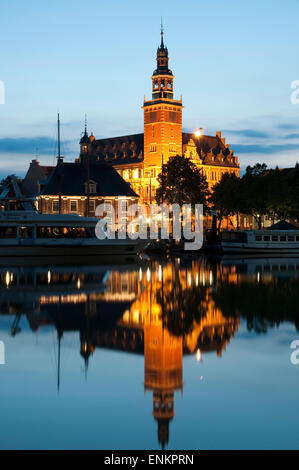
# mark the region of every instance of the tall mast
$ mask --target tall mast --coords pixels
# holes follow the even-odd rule
[[[61,155],[60,136],[60,116],[58,112],[57,122],[58,138],[58,153],[57,157],[58,173],[58,186],[59,206],[59,214],[61,214],[62,204],[61,196],[62,190],[62,181],[61,168],[60,166],[63,160],[62,156]]]
[[[61,157],[60,148],[60,116],[58,112],[57,128],[58,126],[58,158],[59,161]]]

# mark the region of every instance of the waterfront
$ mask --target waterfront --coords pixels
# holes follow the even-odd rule
[[[299,259],[264,259],[220,258],[216,260],[203,257],[166,260],[138,259],[111,260],[92,265],[20,267],[7,265],[0,269],[0,340],[4,341],[6,365],[0,365],[0,449],[161,449],[299,449],[297,392],[299,384],[299,366],[291,363],[291,342],[298,339],[299,315],[298,293]]]

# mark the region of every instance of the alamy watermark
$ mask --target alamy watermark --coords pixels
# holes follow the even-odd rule
[[[5,87],[4,82],[0,80],[0,105],[3,104],[5,104]]]
[[[124,239],[128,237],[133,240],[142,239],[156,240],[159,239],[168,240],[171,238],[178,241],[182,239],[187,240],[184,244],[184,250],[197,250],[201,248],[203,243],[203,204],[185,204],[181,206],[178,204],[173,204],[169,206],[165,204],[158,205],[154,204],[147,206],[140,204],[131,204],[128,208],[126,200],[119,200],[117,207],[117,225],[115,210],[114,206],[110,203],[106,202],[97,206],[95,215],[100,218],[96,226],[95,232],[98,239],[103,240],[107,238],[112,239]]]
[[[299,104],[299,80],[294,80],[291,84],[291,88],[295,90],[291,93],[290,98],[291,104],[295,105]]]
[[[0,365],[4,365],[5,363],[5,346],[4,342],[0,340]]]
[[[299,363],[299,340],[295,340],[291,343],[290,348],[293,349],[294,349],[290,357],[290,360],[293,365],[298,365]]]

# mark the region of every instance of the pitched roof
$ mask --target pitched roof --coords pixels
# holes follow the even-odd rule
[[[183,145],[187,145],[191,139],[192,139],[196,147],[197,153],[201,157],[203,164],[211,165],[216,166],[222,166],[238,168],[239,166],[238,162],[237,157],[234,156],[234,152],[230,150],[228,145],[225,145],[224,141],[218,135],[214,136],[201,135],[199,138],[195,138],[194,133],[189,133],[183,132],[182,139]]]
[[[268,228],[268,230],[298,230],[298,227],[292,224],[291,224],[284,220],[282,220]]]
[[[145,134],[141,133],[140,134],[128,135],[116,137],[94,140],[91,145],[91,153],[97,157],[101,161],[108,161],[113,164],[138,163],[143,161],[144,135]]]
[[[40,195],[56,195],[60,194],[68,196],[86,196],[85,185],[88,179],[88,172],[87,165],[82,163],[62,163],[55,168]],[[89,166],[89,180],[96,182],[96,192],[91,196],[114,196],[139,197],[131,188],[113,167],[103,163],[98,162],[94,163],[91,162]]]
[[[44,172],[46,178],[48,178],[55,167],[56,166],[42,166],[40,165],[41,170]]]
[[[103,161],[113,165],[130,164],[142,162],[144,158],[144,133],[130,135],[94,140],[91,146],[91,152],[99,161]],[[204,164],[218,166],[239,167],[237,159],[229,148],[218,135],[214,136],[209,136],[203,135],[197,140],[192,133],[183,132],[182,137],[183,145],[187,145],[192,138],[197,148],[197,152],[201,157]]]

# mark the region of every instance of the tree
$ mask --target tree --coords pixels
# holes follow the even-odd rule
[[[242,212],[246,214],[251,215],[256,219],[259,229],[261,229],[262,217],[263,216],[269,213],[270,188],[269,184],[270,180],[266,178],[268,172],[266,164],[259,164],[259,163],[252,167],[250,166],[246,167],[246,172],[242,179],[243,205]]]
[[[225,173],[220,181],[213,186],[213,191],[210,197],[210,201],[212,205],[217,211],[218,226],[218,230],[220,230],[222,219],[231,215],[238,214],[244,204],[242,204],[242,200],[241,187],[240,180],[235,174]]]
[[[163,165],[161,174],[158,176],[159,186],[156,192],[156,199],[158,204],[164,202],[168,204],[178,203],[181,207],[184,204],[203,204],[205,209],[207,209],[207,200],[209,193],[207,180],[198,167],[186,157],[178,155],[174,157],[171,157],[165,165]]]

